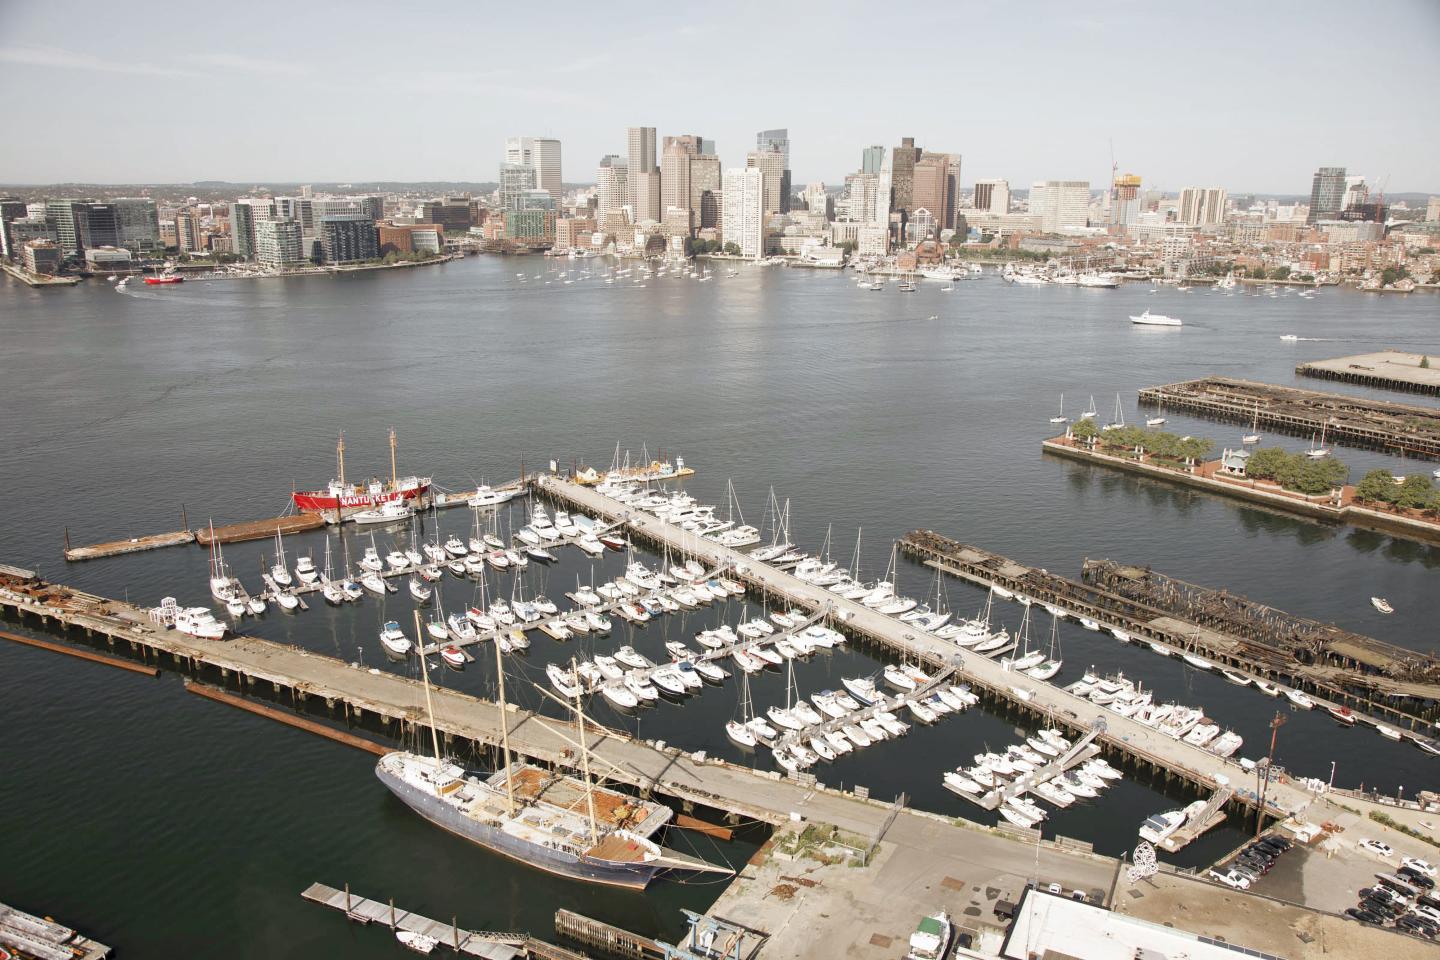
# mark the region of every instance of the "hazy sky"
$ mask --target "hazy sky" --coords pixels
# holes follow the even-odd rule
[[[758,129],[789,127],[795,187],[818,178],[835,184],[859,165],[862,146],[913,135],[921,146],[963,154],[963,181],[1004,176],[1018,187],[1043,178],[1107,180],[1111,159],[1163,190],[1198,184],[1269,193],[1306,193],[1317,165],[1342,165],[1398,191],[1440,191],[1440,0],[1256,0],[1201,3],[1091,2],[762,3],[471,3],[176,3],[0,0],[0,87],[6,95],[0,150],[0,182],[494,180],[506,135],[548,135],[562,139],[566,181],[591,181],[603,153],[625,153],[625,127],[638,124],[715,139],[725,165],[742,164]]]

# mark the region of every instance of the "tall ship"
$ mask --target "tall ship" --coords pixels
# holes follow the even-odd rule
[[[488,776],[474,774],[441,754],[423,653],[420,659],[432,737],[433,755],[401,751],[390,752],[377,761],[376,776],[406,805],[433,824],[485,848],[538,869],[577,880],[641,889],[662,873],[734,873],[730,870],[661,846],[651,838],[670,821],[673,812],[663,804],[632,797],[591,783],[583,714],[575,704],[584,778],[578,778],[523,762],[512,762],[508,738],[509,720],[505,706],[503,663],[495,644],[504,767]]]
[[[373,510],[391,502],[416,500],[422,503],[429,494],[432,481],[430,477],[409,476],[398,477],[396,456],[397,440],[393,428],[389,435],[392,475],[389,483],[375,477],[365,483],[351,483],[346,480],[343,433],[338,439],[336,452],[338,478],[332,479],[325,489],[293,492],[292,497],[296,509],[301,512],[322,514],[328,521],[337,522],[359,513]]]

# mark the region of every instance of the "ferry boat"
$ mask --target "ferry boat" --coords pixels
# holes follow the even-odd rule
[[[1142,325],[1152,325],[1178,327],[1183,325],[1180,319],[1152,313],[1147,309],[1140,315],[1131,315],[1129,319],[1133,324]]]
[[[414,476],[398,477],[395,468],[396,436],[392,429],[389,436],[392,465],[392,479],[388,484],[377,479],[363,484],[346,482],[345,473],[343,434],[337,442],[338,479],[332,479],[324,490],[296,491],[291,495],[295,506],[300,512],[321,514],[330,522],[338,522],[359,513],[374,512],[387,503],[417,500],[422,501],[429,494],[432,478]]]
[[[669,872],[734,874],[731,870],[661,846],[651,839],[674,815],[667,806],[592,784],[588,776],[582,779],[511,759],[507,733],[502,739],[505,767],[482,779],[440,754],[432,707],[429,718],[435,751],[433,757],[401,750],[388,753],[377,762],[376,775],[385,786],[420,816],[453,834],[532,867],[569,878],[643,890],[655,877]],[[501,671],[499,707],[504,718],[503,669],[496,646],[497,670]],[[421,657],[422,675],[429,701],[428,672]]]
[[[158,276],[145,276],[143,279],[145,284],[150,285],[163,285],[178,284],[184,282],[185,278],[181,275],[173,274],[167,274]]]

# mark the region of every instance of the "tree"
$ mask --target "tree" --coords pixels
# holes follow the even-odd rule
[[[1280,448],[1259,448],[1249,458],[1246,469],[1247,476],[1258,479],[1277,479],[1288,463],[1290,455]]]
[[[1177,453],[1191,463],[1201,460],[1210,453],[1214,445],[1213,441],[1205,438],[1188,437],[1179,441]]]
[[[723,248],[723,252],[728,255],[737,256],[741,254],[741,249],[735,242],[726,242]]]
[[[1271,273],[1271,278],[1278,280],[1284,280],[1288,279],[1291,271],[1289,266],[1282,266],[1275,268]]]
[[[1422,369],[1430,369],[1430,363],[1428,359],[1428,355],[1423,355],[1418,366]]]
[[[1433,503],[1435,492],[1430,478],[1422,474],[1414,474],[1407,477],[1399,487],[1393,503],[1403,509],[1425,509]]]
[[[1381,503],[1394,503],[1399,491],[1390,470],[1384,468],[1369,471],[1356,486],[1356,498],[1364,502]]]
[[[1071,429],[1071,434],[1075,439],[1083,442],[1093,440],[1100,432],[1093,419],[1089,418],[1085,418],[1074,424]]]
[[[1333,459],[1314,460],[1297,455],[1291,455],[1294,460],[1292,467],[1293,479],[1289,482],[1281,481],[1285,487],[1310,495],[1324,493],[1343,484],[1347,472],[1343,463]]]

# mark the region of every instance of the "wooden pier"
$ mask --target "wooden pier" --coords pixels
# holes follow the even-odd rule
[[[1353,384],[1365,387],[1426,394],[1434,396],[1440,395],[1440,357],[1432,360],[1425,354],[1386,350],[1377,352],[1302,363],[1297,366],[1295,371],[1298,375]]]
[[[1440,458],[1440,409],[1417,406],[1215,376],[1193,380],[1145,388],[1139,391],[1140,403],[1202,414],[1236,422],[1261,425],[1306,438],[1324,433],[1326,441],[1398,453],[1417,458]]]
[[[477,931],[460,928],[456,919],[446,923],[397,907],[393,898],[386,903],[351,894],[348,884],[342,890],[316,882],[301,893],[305,900],[341,911],[350,921],[365,924],[381,924],[397,932],[403,931],[427,937],[463,956],[481,957],[485,960],[517,960],[529,957],[561,958],[575,955],[549,944],[540,944],[541,950],[532,951],[531,945],[540,943],[523,933]]]
[[[1090,618],[1113,633],[1117,630],[1136,641],[1153,641],[1175,651],[1203,657],[1221,667],[1306,690],[1324,700],[1375,715],[1429,737],[1430,722],[1440,715],[1440,661],[1381,641],[1292,617],[1294,622],[1307,628],[1284,636],[1263,636],[1252,629],[1243,631],[1212,616],[1195,623],[1193,608],[1158,604],[1154,595],[1140,596],[1110,578],[1100,577],[1097,566],[1087,562],[1083,581],[1065,578],[929,531],[914,531],[900,540],[901,550],[936,568],[986,588],[997,587],[1064,610],[1074,616]],[[1403,687],[1388,673],[1400,668],[1419,672],[1416,680]],[[1228,598],[1233,603],[1246,603],[1242,598]],[[1139,577],[1139,568],[1126,568]]]
[[[18,951],[20,957],[36,960],[103,960],[111,955],[111,948],[80,934],[75,930],[49,919],[33,915],[0,902],[0,955],[7,958],[13,955],[10,951]]]
[[[657,941],[565,909],[559,909],[555,916],[555,930],[565,938],[601,951],[605,954],[630,960],[664,960],[668,953]]]
[[[224,544],[273,538],[276,534],[289,535],[322,528],[327,523],[322,515],[314,513],[298,513],[284,516],[217,526],[213,527],[213,540]],[[195,542],[207,547],[212,543],[211,527],[206,526],[195,531]]]
[[[1174,853],[1186,846],[1205,833],[1222,823],[1226,818],[1225,808],[1234,792],[1228,785],[1223,785],[1214,791],[1204,807],[1188,818],[1182,826],[1159,844],[1162,849]]]
[[[70,547],[68,531],[66,533],[66,546],[64,550],[64,557],[67,561],[76,562],[141,552],[173,546],[183,545],[195,542],[196,537],[194,532],[189,530],[181,530],[171,532],[113,541],[78,547]]]

